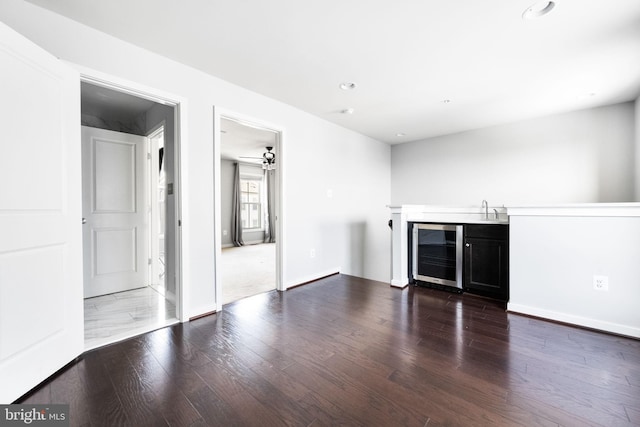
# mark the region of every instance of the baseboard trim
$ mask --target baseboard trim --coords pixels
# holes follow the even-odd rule
[[[507,311],[510,312],[562,323],[614,334],[635,338],[640,338],[640,328],[595,319],[559,312],[519,304],[507,303]]]
[[[196,319],[213,314],[217,312],[217,308],[216,304],[209,304],[202,306],[195,310],[191,311],[196,314],[189,316],[189,321]]]
[[[293,285],[287,287],[286,290],[290,290],[296,288],[315,282],[332,276],[340,274],[339,270],[337,271],[332,271],[324,274],[320,276],[308,279]]]
[[[189,318],[189,321],[191,321],[199,319],[216,313],[218,312],[215,310],[212,311],[208,312],[197,315]]]
[[[239,247],[245,246],[248,246],[260,244],[268,244],[271,242],[265,242],[262,240],[254,240],[250,241],[245,241],[243,245]],[[233,243],[227,243],[221,245],[221,248],[224,249],[236,247]]]
[[[399,280],[393,279],[392,281],[391,279],[390,285],[393,287],[401,288],[402,289],[408,286],[408,279],[403,280]]]

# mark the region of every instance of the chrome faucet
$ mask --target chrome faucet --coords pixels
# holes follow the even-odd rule
[[[482,200],[482,208],[486,209],[485,210],[485,220],[488,220],[488,202],[486,200]]]
[[[496,221],[497,220],[499,219],[499,214],[497,209],[495,208],[493,208],[494,213]]]

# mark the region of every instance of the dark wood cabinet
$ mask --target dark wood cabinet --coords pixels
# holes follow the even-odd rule
[[[463,288],[465,292],[481,295],[507,301],[509,297],[509,226],[500,224],[466,224],[464,227]]]

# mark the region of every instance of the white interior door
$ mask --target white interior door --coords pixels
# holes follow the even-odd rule
[[[78,73],[0,22],[0,110],[2,154],[0,158],[0,180],[2,184],[0,201],[0,403],[11,403],[79,355],[83,349],[80,134],[80,82]]]
[[[147,137],[82,126],[83,217],[86,222],[83,228],[84,256],[84,294],[85,298],[143,287],[148,284],[149,268],[149,241],[146,173],[148,141]]]

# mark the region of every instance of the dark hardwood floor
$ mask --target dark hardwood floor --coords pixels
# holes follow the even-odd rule
[[[25,398],[22,403],[70,403],[71,425],[192,426],[314,426],[334,425],[357,426],[517,426],[640,426],[640,341],[506,313],[500,303],[476,297],[423,288],[394,289],[385,284],[339,274],[283,293],[274,291],[228,305],[223,312],[92,351]]]

